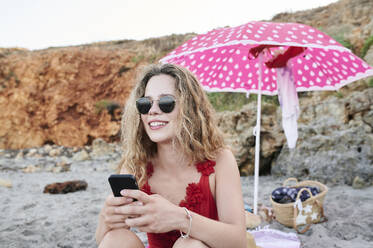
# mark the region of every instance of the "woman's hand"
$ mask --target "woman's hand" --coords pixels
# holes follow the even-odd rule
[[[168,232],[172,230],[182,229],[188,221],[184,210],[157,194],[149,195],[139,190],[125,190],[121,192],[123,196],[133,198],[138,200],[137,205],[133,204],[115,207],[114,213],[133,216],[137,215],[137,217],[127,218],[124,223],[131,227],[135,227],[139,229],[139,231],[153,233],[161,233]]]
[[[129,206],[137,203],[133,202],[133,198],[127,197],[114,197],[113,194],[112,194],[107,197],[102,211],[101,212],[105,225],[110,229],[125,228],[129,229],[129,227],[125,222],[125,220],[129,217],[136,217],[134,216],[115,212],[115,209],[122,206]]]

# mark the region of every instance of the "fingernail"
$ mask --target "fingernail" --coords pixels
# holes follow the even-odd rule
[[[120,193],[123,197],[124,196],[126,195],[126,190],[121,190]]]

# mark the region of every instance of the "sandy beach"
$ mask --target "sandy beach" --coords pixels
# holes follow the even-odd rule
[[[118,156],[104,156],[86,160],[78,161],[68,157],[34,157],[14,158],[3,151],[0,160],[0,179],[7,180],[13,184],[11,188],[0,186],[0,247],[62,247],[66,248],[79,247],[96,247],[94,236],[98,215],[105,198],[110,191],[107,178],[113,172]],[[361,189],[356,189],[346,185],[328,185],[329,189],[324,205],[328,222],[313,225],[310,231],[298,236],[304,248],[325,247],[348,247],[365,248],[372,247],[373,241],[373,187]],[[88,184],[87,190],[72,193],[51,195],[42,193],[45,185],[56,182],[62,182],[70,180],[85,180]],[[269,197],[273,189],[280,186],[286,178],[277,178],[270,176],[260,177],[259,202],[270,207]],[[251,205],[253,201],[253,177],[241,177],[245,203]],[[70,165],[70,170],[66,172],[53,173],[51,167],[62,159]],[[292,229],[288,229],[275,221],[271,223],[262,222],[261,227],[269,225],[269,228],[280,230],[286,232],[296,232]],[[37,164],[33,172],[27,173],[27,165],[30,169],[30,164]],[[146,243],[146,234],[138,233],[141,239]]]

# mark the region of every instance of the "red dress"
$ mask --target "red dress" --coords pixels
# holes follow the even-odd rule
[[[209,180],[209,175],[214,173],[215,162],[207,160],[207,161],[196,164],[197,170],[202,174],[198,183],[191,183],[187,185],[185,199],[180,202],[179,205],[181,207],[185,207],[190,210],[196,213],[214,220],[218,220],[218,216],[216,204],[210,189]],[[175,230],[165,233],[147,233],[148,240],[149,244],[149,248],[172,248],[173,245],[180,236],[179,230]],[[152,194],[150,186],[147,181],[141,189],[148,194]],[[147,168],[147,174],[148,178],[152,176],[153,170],[153,165],[150,163],[148,163]]]

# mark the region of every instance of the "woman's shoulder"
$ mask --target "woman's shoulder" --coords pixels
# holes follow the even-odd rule
[[[229,160],[234,160],[235,162],[235,158],[231,150],[227,148],[223,148],[219,150],[216,156],[216,160],[215,161],[217,164],[223,161],[227,162],[225,161]]]

